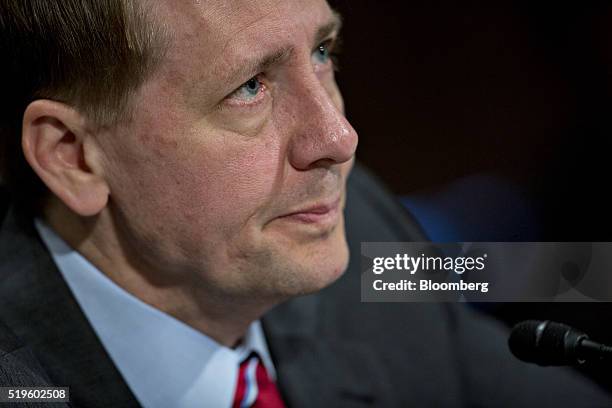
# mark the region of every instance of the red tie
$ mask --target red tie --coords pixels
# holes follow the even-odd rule
[[[268,376],[265,368],[260,359],[256,353],[251,353],[249,357],[242,362],[239,369],[237,386],[234,398],[234,402],[231,408],[285,408],[285,405],[275,384]]]

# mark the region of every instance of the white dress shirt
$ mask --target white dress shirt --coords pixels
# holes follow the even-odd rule
[[[146,304],[117,285],[76,251],[68,246],[53,230],[41,220],[35,220],[36,227],[60,271],[98,337],[131,390],[143,407],[175,407],[180,408],[201,407],[224,408],[232,405],[236,385],[239,365],[253,350],[259,354],[270,376],[274,379],[276,375],[260,322],[256,321],[250,325],[242,345],[235,349],[226,347],[168,314]]]

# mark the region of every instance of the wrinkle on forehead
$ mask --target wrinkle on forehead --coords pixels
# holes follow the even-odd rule
[[[197,37],[197,42],[205,38],[207,43],[224,38],[229,39],[243,29],[255,23],[278,9],[283,0],[241,0],[237,1],[203,0],[199,1],[195,0],[185,1],[168,0],[160,4],[161,13],[178,34],[184,35],[192,38]]]
[[[315,21],[322,10],[331,10],[324,0],[317,1],[291,0],[241,0],[237,1],[203,0],[199,1],[193,0],[185,1],[167,0],[163,4],[161,12],[167,24],[175,34],[175,49],[186,48],[193,45],[201,49],[214,47],[217,52],[224,49],[230,41],[238,39],[243,31],[247,30],[263,20],[268,19],[267,26],[271,28],[271,23],[275,23],[279,28],[283,28],[289,31],[296,28],[295,21],[290,21],[293,16],[307,16]],[[277,13],[278,18],[272,19],[267,17]],[[303,27],[308,22],[300,21]],[[317,2],[324,7],[317,7]]]
[[[197,1],[193,0],[185,1],[168,0],[158,3],[159,7],[160,21],[163,21],[172,35],[173,40],[168,58],[168,62],[175,61],[186,63],[195,58],[203,57],[210,61],[223,53],[224,49],[231,40],[236,38],[240,33],[279,10],[282,0],[252,0],[230,1],[208,0]]]
[[[233,38],[239,38],[239,34],[246,30],[255,25],[262,20],[268,17],[272,14],[279,12],[279,6],[282,0],[276,0],[275,2],[271,1],[267,1],[268,6],[263,9],[265,10],[262,15],[261,10],[252,10],[256,15],[248,21],[243,25],[232,32],[227,36],[227,40],[222,49],[225,50]]]
[[[161,20],[166,22],[172,33],[173,41],[166,59],[166,75],[174,87],[181,86],[191,95],[216,95],[223,87],[222,81],[228,68],[238,63],[253,46],[260,50],[277,46],[279,41],[288,42],[291,37],[305,33],[311,28],[308,20],[317,21],[325,17],[320,14],[332,12],[324,1],[284,0],[254,0],[222,1],[218,0],[184,1],[169,0],[164,2],[160,11],[165,17]]]

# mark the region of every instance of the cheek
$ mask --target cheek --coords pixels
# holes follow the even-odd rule
[[[186,161],[182,171],[191,179],[186,190],[193,190],[201,201],[202,209],[213,215],[219,223],[228,225],[238,222],[254,214],[262,207],[273,192],[276,176],[279,170],[277,156],[274,149],[267,149],[257,145],[248,146],[224,145],[218,146],[204,146],[199,154]]]
[[[120,136],[121,143],[114,145],[110,154],[113,158],[107,164],[111,177],[111,197],[137,230],[153,240],[169,234],[184,241],[217,243],[230,240],[243,229],[266,220],[266,210],[279,190],[284,170],[282,139],[273,127],[264,127],[256,137],[249,137],[198,122],[195,118],[165,112],[126,132]],[[175,124],[190,124],[179,129]]]
[[[164,150],[165,154],[157,158],[162,162],[167,163],[158,174],[151,178],[152,187],[165,195],[165,209],[170,215],[179,214],[182,219],[182,228],[190,228],[212,235],[222,235],[227,236],[235,234],[251,220],[259,221],[276,188],[276,182],[282,175],[282,163],[279,144],[272,142],[276,138],[245,138],[234,133],[214,131],[206,132],[200,131],[185,135],[178,147]]]

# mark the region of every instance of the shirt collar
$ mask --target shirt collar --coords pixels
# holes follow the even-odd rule
[[[117,285],[80,254],[69,246],[47,225],[37,218],[35,225],[50,253],[88,320],[123,377],[141,404],[146,407],[230,406],[233,399],[239,364],[253,351],[258,353],[270,376],[274,379],[276,375],[260,322],[253,322],[249,327],[242,344],[234,350],[222,345],[179,320],[143,302]]]

